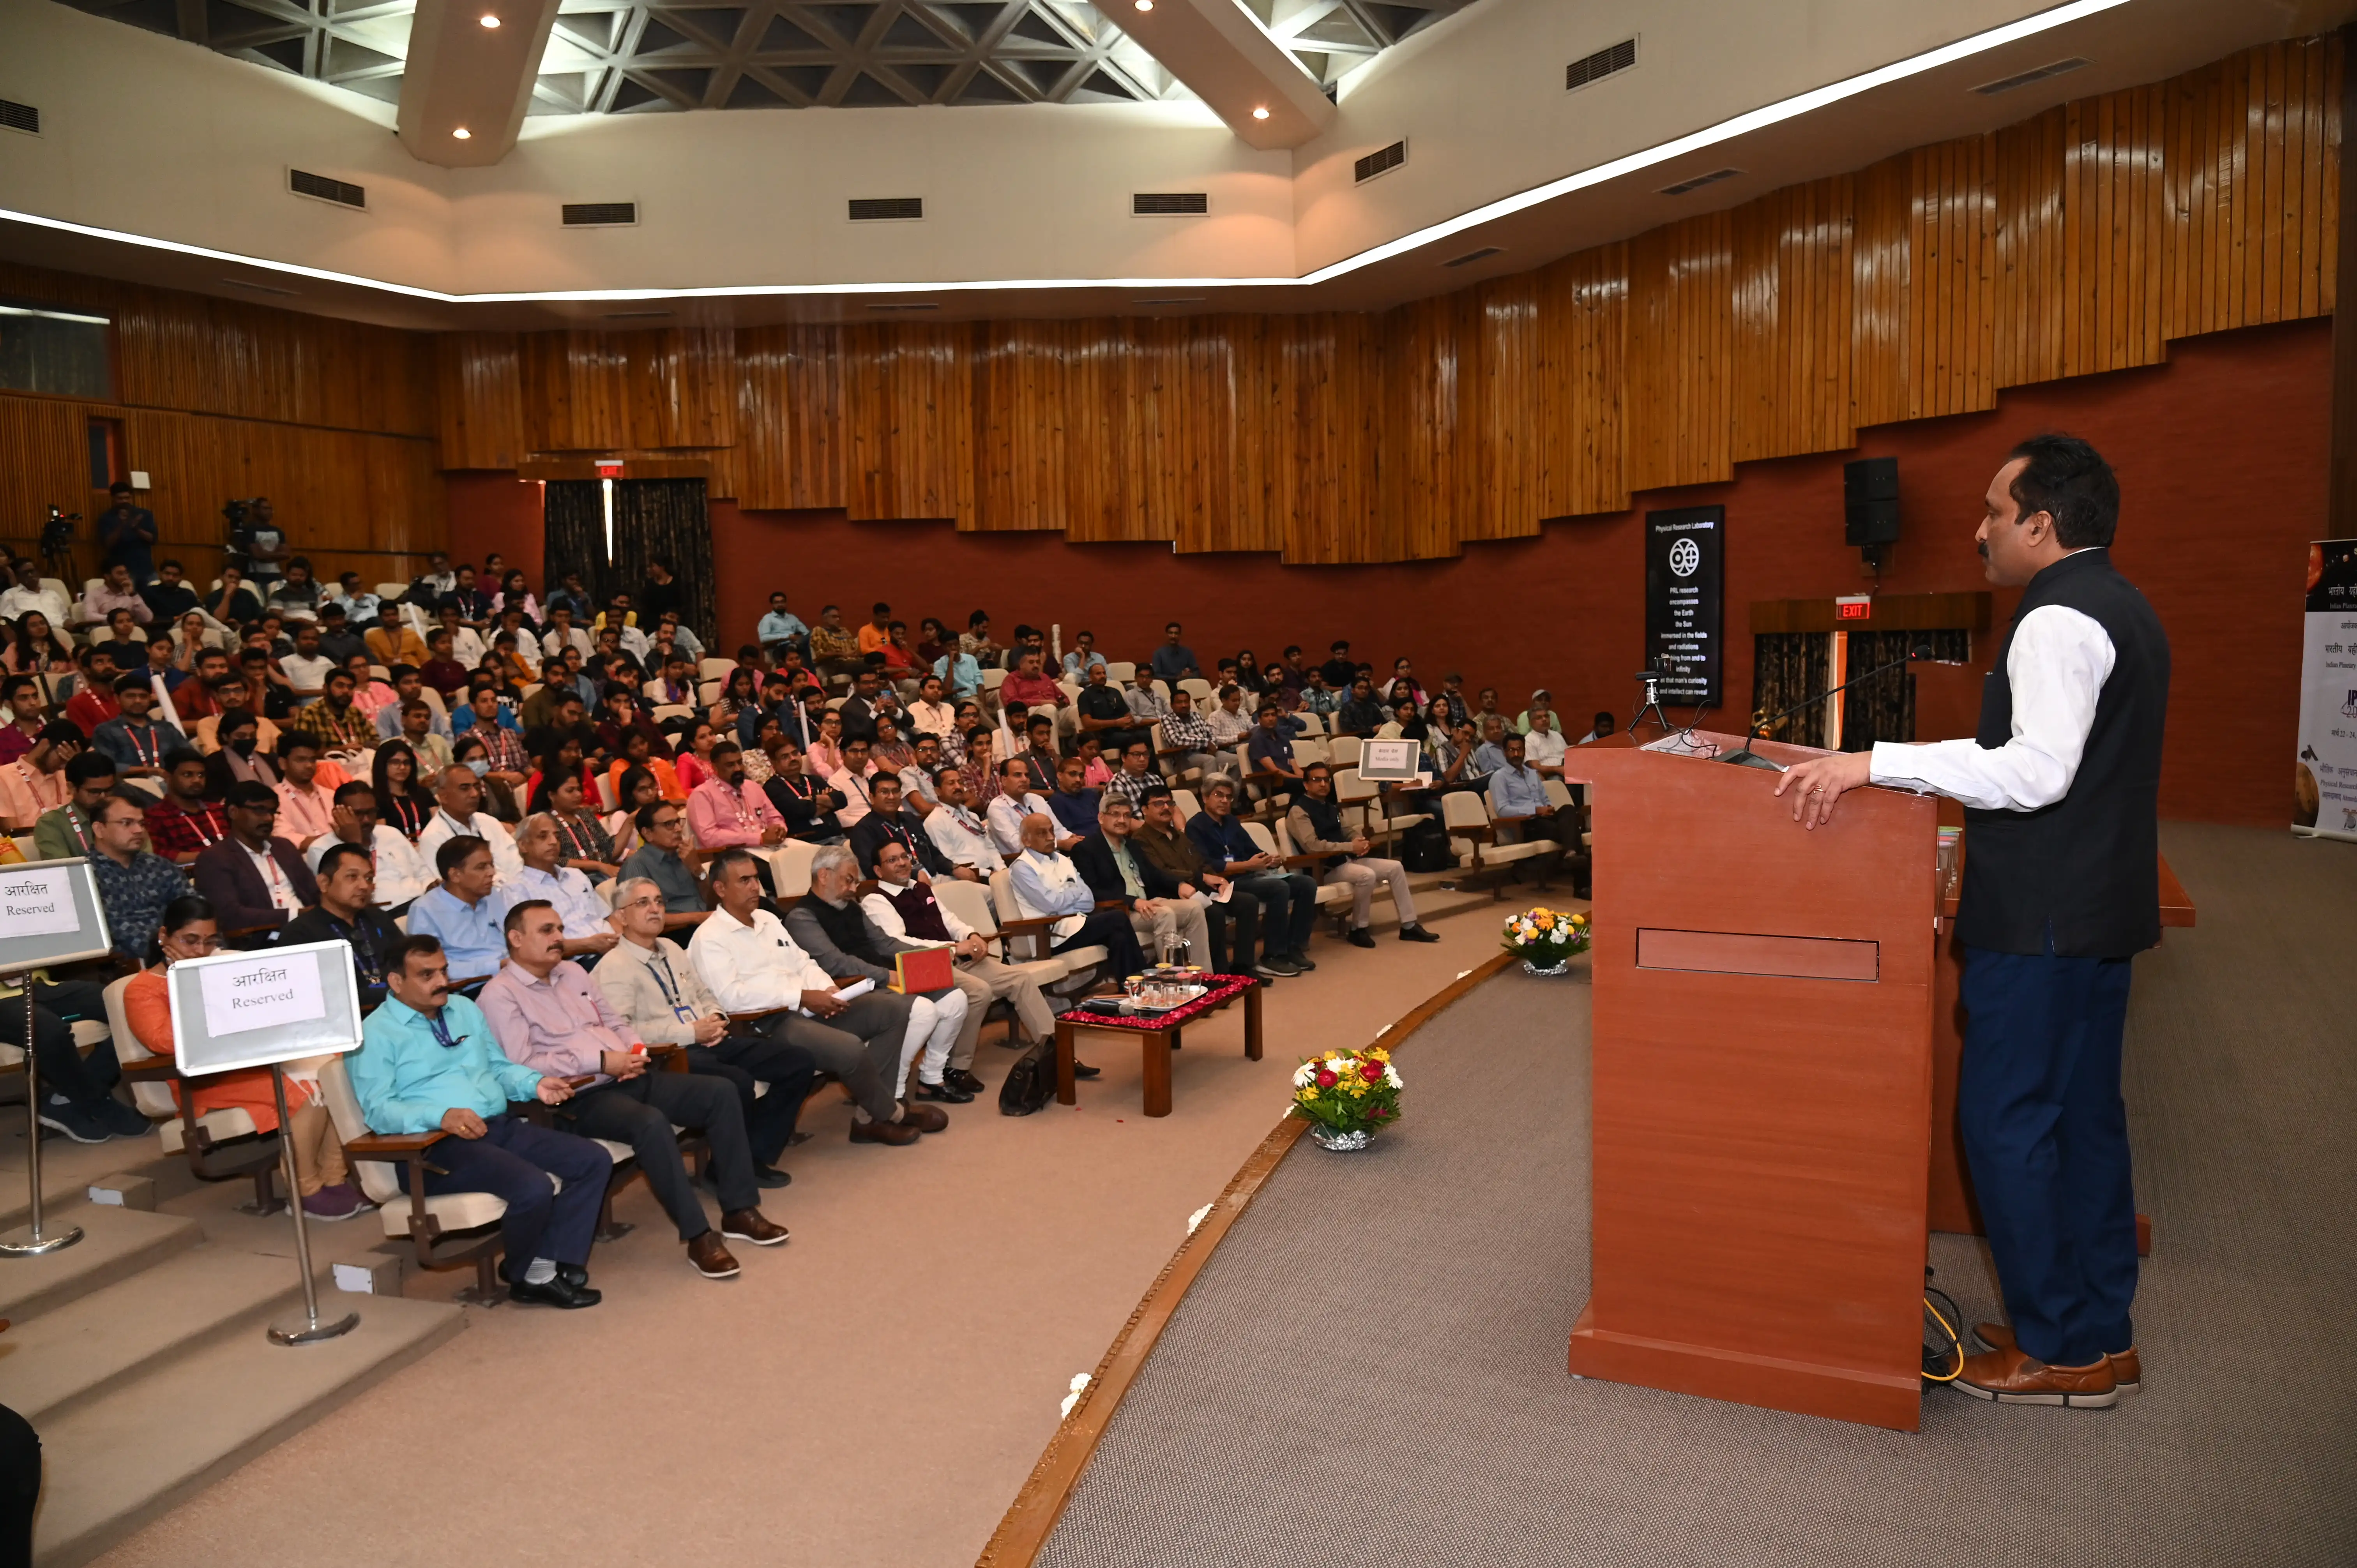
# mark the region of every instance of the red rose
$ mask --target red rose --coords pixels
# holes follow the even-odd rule
[[[1316,1080],[1321,1088],[1331,1088],[1338,1082],[1337,1076],[1329,1070],[1321,1069],[1317,1075]]]
[[[1361,1076],[1370,1082],[1380,1081],[1383,1076],[1383,1069],[1379,1063],[1368,1062],[1361,1068]]]

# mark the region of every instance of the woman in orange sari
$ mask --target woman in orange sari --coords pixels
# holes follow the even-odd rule
[[[202,897],[190,895],[176,898],[165,908],[157,939],[161,960],[132,979],[124,994],[124,1014],[134,1036],[152,1054],[171,1058],[177,1055],[165,972],[175,962],[209,956],[221,947],[214,907]],[[299,1077],[289,1069],[287,1137],[293,1151],[300,1200],[307,1217],[328,1221],[350,1218],[367,1206],[350,1178],[343,1150],[315,1077]],[[231,1108],[246,1112],[259,1133],[266,1135],[280,1129],[275,1099],[268,1069],[250,1069],[205,1077],[187,1086],[197,1115]],[[184,1085],[176,1079],[170,1086],[177,1103]]]

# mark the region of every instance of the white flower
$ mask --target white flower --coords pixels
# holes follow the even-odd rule
[[[1395,1069],[1386,1065],[1385,1069],[1385,1078],[1388,1087],[1395,1090],[1403,1088],[1403,1082]]]
[[[1293,1082],[1297,1089],[1307,1087],[1314,1081],[1317,1068],[1315,1062],[1305,1062],[1297,1070],[1293,1076]]]

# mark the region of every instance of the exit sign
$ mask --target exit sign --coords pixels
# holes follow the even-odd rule
[[[1872,600],[1870,596],[1847,596],[1836,597],[1834,602],[1835,619],[1841,621],[1862,621],[1871,618]]]

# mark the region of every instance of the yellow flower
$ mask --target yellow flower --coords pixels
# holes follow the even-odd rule
[[[1537,928],[1542,930],[1551,929],[1554,924],[1554,919],[1551,915],[1542,914],[1536,921]]]

